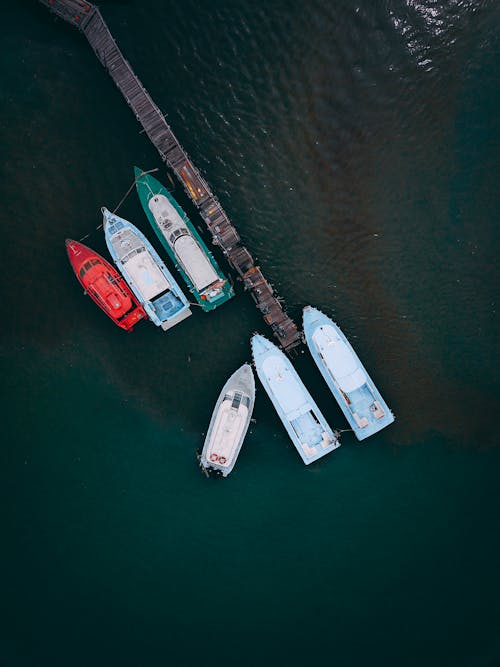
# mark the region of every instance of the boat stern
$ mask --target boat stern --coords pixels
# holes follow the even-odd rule
[[[165,331],[171,328],[185,319],[189,317],[192,313],[190,309],[187,308],[182,310],[175,316],[163,321],[161,325],[162,330]]]
[[[194,292],[198,303],[202,306],[203,310],[207,312],[213,310],[235,296],[235,294],[232,284],[226,279],[220,279],[220,280],[207,288],[207,289],[200,293],[196,291]]]
[[[120,325],[122,328],[128,331],[133,331],[133,327],[142,319],[149,319],[144,309],[141,306],[137,305],[134,309],[130,311],[126,317],[121,320]]]

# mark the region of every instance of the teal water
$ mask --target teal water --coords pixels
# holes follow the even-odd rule
[[[421,665],[488,666],[500,663],[498,576],[499,549],[497,324],[499,123],[499,3],[449,0],[284,3],[122,1],[100,2],[101,11],[125,54],[220,199],[246,243],[296,319],[308,302],[336,317],[397,417],[393,425],[361,445],[345,432],[341,449],[308,468],[303,465],[259,385],[252,427],[233,474],[226,479],[204,479],[195,462],[219,390],[231,372],[249,358],[249,334],[267,332],[249,297],[237,286],[237,297],[213,313],[198,312],[167,334],[144,322],[130,335],[117,329],[83,294],[67,263],[63,239],[93,232],[87,243],[105,255],[105,243],[99,231],[101,205],[114,208],[131,183],[133,164],[160,168],[159,179],[168,184],[167,171],[83,38],[32,0],[22,0],[3,8],[0,113],[3,260],[0,267],[4,319],[1,333],[3,430],[0,465],[3,496],[0,664],[5,667],[167,665]],[[306,352],[298,354],[295,365],[332,426],[347,426]],[[134,193],[119,211],[155,240]],[[196,218],[179,185],[173,195]]]

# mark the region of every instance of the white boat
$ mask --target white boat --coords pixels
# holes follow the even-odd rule
[[[106,242],[111,255],[115,263],[149,317],[157,325],[166,330],[188,317],[191,313],[188,302],[177,283],[145,236],[133,224],[102,207],[103,223]]]
[[[340,446],[338,434],[332,430],[285,354],[263,336],[256,334],[252,338],[251,343],[254,362],[257,373],[274,406],[303,461],[307,465],[327,454]]]
[[[360,360],[342,331],[331,319],[315,308],[308,306],[303,310],[303,328],[307,344],[314,360],[352,428],[359,441],[377,432],[394,421],[394,417]]]
[[[232,471],[238,456],[248,428],[253,410],[255,397],[255,383],[251,366],[247,362],[232,374],[222,389],[214,409],[200,459],[200,465],[206,470],[214,469],[225,477]]]

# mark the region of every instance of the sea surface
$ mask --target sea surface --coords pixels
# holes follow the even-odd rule
[[[63,240],[91,235],[84,242],[106,255],[99,208],[115,208],[133,181],[133,166],[154,169],[201,228],[203,224],[178,183],[170,182],[168,171],[83,37],[34,0],[2,4],[0,79],[1,354],[2,424],[0,479],[2,493],[0,667],[146,667],[328,665],[343,667],[488,667],[500,664],[499,527],[498,244],[500,140],[500,3],[492,0],[398,0],[220,1],[102,0],[99,6],[121,49],[210,185],[294,319],[300,323],[302,307],[311,303],[333,317],[346,333],[396,416],[395,423],[361,445],[346,431],[340,450],[305,468],[259,384],[252,426],[234,471],[227,479],[205,479],[196,464],[215,401],[228,375],[250,358],[249,339],[253,331],[271,335],[239,282],[236,298],[210,314],[193,307],[193,316],[166,334],[144,321],[130,335],[120,330],[84,295],[68,264]],[[304,347],[293,362],[332,426],[348,426]],[[134,191],[118,211],[139,226],[158,247]]]

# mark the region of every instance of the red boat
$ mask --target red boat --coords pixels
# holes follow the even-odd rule
[[[82,285],[85,291],[102,310],[120,327],[128,331],[132,331],[135,324],[142,319],[147,319],[147,315],[120,274],[99,254],[77,241],[66,239],[66,246],[68,257],[77,278]]]

